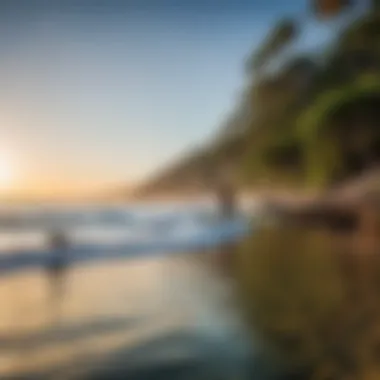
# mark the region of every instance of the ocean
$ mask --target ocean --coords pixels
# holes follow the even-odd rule
[[[218,218],[217,208],[210,200],[194,202],[178,202],[100,205],[96,204],[5,206],[0,210],[0,353],[0,379],[110,379],[117,378],[140,379],[156,378],[181,379],[218,379],[243,378],[252,348],[244,324],[235,309],[230,306],[232,288],[228,281],[220,279],[201,259],[222,244],[241,239],[251,227],[250,219],[257,205],[247,202],[234,220],[222,221]],[[51,254],[46,245],[48,233],[61,229],[69,237],[68,269],[64,276],[61,294],[57,295],[45,268]]]
[[[246,233],[248,214],[255,205],[247,203],[235,220],[223,221],[219,219],[216,207],[209,201],[181,203],[120,204],[102,205],[91,204],[81,205],[57,205],[51,204],[27,206],[0,207],[0,275],[8,275],[14,272],[44,265],[51,254],[47,246],[47,240],[51,232],[62,231],[67,235],[71,246],[69,259],[72,264],[94,260],[108,260],[121,257],[131,257],[182,251],[195,251],[238,239]]]

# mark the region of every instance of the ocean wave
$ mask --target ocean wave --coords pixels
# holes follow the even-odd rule
[[[181,207],[177,205],[163,206],[152,208],[144,206],[132,206],[108,207],[102,206],[83,209],[38,208],[23,210],[0,216],[0,272],[4,274],[20,269],[24,269],[43,265],[51,255],[46,245],[46,240],[50,231],[55,228],[62,229],[68,236],[71,246],[68,259],[74,264],[91,260],[108,260],[112,258],[141,256],[147,254],[197,250],[210,247],[240,238],[246,233],[248,226],[246,216],[242,214],[234,220],[224,221],[219,219],[215,209],[211,206],[195,204],[191,205],[186,204]]]

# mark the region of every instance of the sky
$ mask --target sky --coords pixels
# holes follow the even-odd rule
[[[120,1],[52,0],[40,1],[2,0],[0,6],[0,191],[17,193],[55,193],[96,191],[117,186],[132,186],[147,178],[156,171],[203,142],[213,134],[233,110],[244,85],[244,61],[265,35],[270,27],[280,16],[291,15],[305,21],[305,32],[297,45],[299,49],[315,48],[327,41],[331,34],[331,26],[318,23],[310,18],[306,0],[128,0]],[[12,181],[1,180],[3,166],[14,175]]]

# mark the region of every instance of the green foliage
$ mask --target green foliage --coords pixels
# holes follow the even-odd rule
[[[306,181],[309,186],[320,188],[324,188],[328,186],[332,178],[336,177],[342,168],[343,162],[341,151],[339,150],[340,146],[332,137],[329,137],[324,139],[311,141],[303,146],[304,152],[304,160],[307,170]]]
[[[292,42],[298,33],[298,29],[296,23],[292,20],[288,19],[284,19],[279,21],[269,33],[266,39],[263,44],[254,55],[249,63],[249,67],[257,70],[263,67],[268,61],[282,50],[287,45]]]
[[[248,82],[236,111],[224,126],[220,136],[203,147],[202,151],[186,158],[162,180],[154,183],[177,183],[190,176],[199,182],[205,178],[204,167],[219,167],[228,164],[241,169],[243,185],[252,185],[264,182],[275,182],[286,185],[290,182],[299,186],[326,187],[337,180],[356,174],[355,170],[364,170],[369,164],[374,145],[380,145],[380,131],[377,126],[380,115],[380,16],[378,12],[368,12],[347,25],[325,50],[315,55],[294,56],[272,68],[273,59],[288,48],[300,32],[298,23],[291,19],[280,20],[250,60]],[[334,16],[350,5],[345,0],[317,1],[320,9]],[[372,107],[372,120],[369,120],[367,109]],[[373,106],[375,99],[379,106]],[[201,153],[203,159],[196,159]],[[269,66],[270,70],[260,70]]]
[[[323,130],[328,129],[331,124],[329,121],[332,115],[344,107],[350,107],[356,103],[371,96],[378,97],[380,94],[380,76],[376,75],[367,75],[358,79],[354,82],[321,94],[312,105],[302,112],[297,122],[299,135],[303,139],[308,140],[318,138]]]
[[[352,144],[348,143],[350,135],[358,146],[361,137],[362,142],[360,149],[365,153],[369,146],[379,135],[376,128],[366,125],[365,121],[357,125],[360,129],[351,132],[341,120],[343,115],[357,111],[356,115],[367,113],[367,109],[361,110],[366,103],[372,99],[376,99],[380,105],[380,77],[375,75],[368,75],[358,79],[354,82],[337,89],[331,90],[319,96],[311,106],[301,113],[297,121],[297,132],[304,151],[304,160],[308,175],[307,180],[311,185],[324,186],[345,170],[345,153],[352,149]],[[372,132],[365,136],[366,130],[373,128]]]
[[[378,9],[380,8],[380,1],[378,0],[371,0],[371,2],[373,9],[377,10]]]
[[[376,15],[369,14],[350,25],[343,32],[322,66],[310,65],[302,71],[299,64],[295,70],[289,70],[290,64],[285,65],[277,74],[262,78],[258,84],[252,83],[252,106],[258,115],[249,127],[250,132],[245,164],[248,181],[264,177],[278,177],[278,172],[289,173],[289,167],[281,158],[284,151],[284,145],[293,146],[296,153],[292,163],[293,167],[290,171],[298,173],[299,185],[304,184],[310,186],[325,187],[342,176],[350,176],[349,157],[354,153],[361,162],[368,153],[372,143],[380,137],[373,122],[369,122],[367,109],[375,100],[380,106],[380,37],[377,32],[380,28],[380,18]],[[349,118],[353,115],[357,121],[351,130],[345,129],[345,123],[352,124]],[[360,41],[362,48],[357,50]],[[285,145],[278,140],[286,141]],[[353,143],[358,145],[354,150]]]
[[[371,49],[373,55],[377,55],[379,46],[380,35],[380,31],[378,26],[380,21],[380,14],[377,12],[371,12],[359,18],[350,24],[346,28],[339,37],[336,49],[340,51],[360,48],[361,49],[366,48]]]

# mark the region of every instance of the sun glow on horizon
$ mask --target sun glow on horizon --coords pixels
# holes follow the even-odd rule
[[[5,153],[1,152],[0,153],[0,190],[8,190],[14,185],[16,174],[15,166],[12,157]]]

